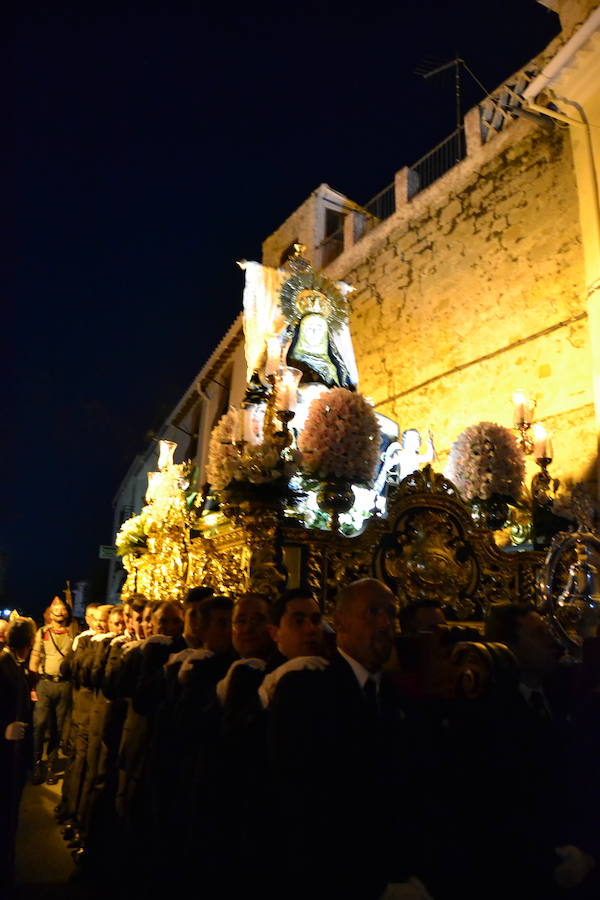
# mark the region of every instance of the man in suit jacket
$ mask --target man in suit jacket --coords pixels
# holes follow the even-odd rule
[[[282,821],[278,827],[286,846],[282,847],[284,894],[289,897],[339,897],[367,900],[379,897],[391,878],[388,835],[396,827],[392,821],[392,767],[401,767],[401,760],[393,758],[399,747],[402,715],[392,704],[383,679],[382,668],[392,651],[396,614],[396,598],[384,584],[373,579],[361,579],[342,590],[336,608],[337,651],[325,668],[288,672],[278,683],[270,707],[269,745]],[[398,834],[397,845],[403,844]]]
[[[15,842],[20,801],[28,770],[32,762],[32,707],[26,662],[32,646],[35,632],[35,625],[31,619],[19,618],[9,623],[6,644],[0,651],[0,764],[4,779],[2,802],[0,804],[0,895],[7,896],[13,885]]]
[[[482,783],[488,782],[501,802],[495,812],[478,859],[494,877],[489,893],[490,898],[510,896],[529,900],[546,900],[554,896],[556,869],[561,863],[562,853],[556,851],[574,843],[566,819],[566,785],[563,780],[570,766],[564,765],[569,729],[568,712],[564,700],[564,676],[570,673],[558,666],[560,651],[551,633],[548,622],[531,606],[512,604],[498,604],[490,608],[485,628],[485,639],[506,644],[515,654],[519,670],[518,683],[495,698],[493,702],[483,700],[476,723],[479,742],[486,747]],[[489,772],[493,772],[493,782],[489,780]]]

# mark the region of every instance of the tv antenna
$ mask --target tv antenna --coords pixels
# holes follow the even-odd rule
[[[457,54],[454,59],[442,64],[437,64],[430,59],[425,59],[415,68],[414,73],[426,80],[438,75],[454,67],[455,103],[456,129],[459,139],[457,153],[457,163],[462,157],[464,137],[462,119],[462,105],[461,100],[462,96],[461,83],[461,65],[486,95],[489,93],[462,57]]]

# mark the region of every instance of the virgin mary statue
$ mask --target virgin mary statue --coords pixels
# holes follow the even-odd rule
[[[335,283],[313,270],[299,249],[289,261],[290,270],[267,267],[254,262],[239,263],[246,275],[244,294],[244,330],[248,381],[264,369],[266,341],[270,336],[279,335],[283,345],[287,347],[287,363],[303,371],[302,383],[320,382],[328,387],[341,386],[355,391],[358,383],[358,374],[348,324],[348,302],[345,295],[352,289],[343,282]]]
[[[327,318],[321,311],[308,311],[291,330],[291,342],[287,355],[288,364],[295,366],[304,373],[303,382],[321,382],[328,387],[339,386],[355,390],[357,380],[352,379],[343,357],[330,330]]]

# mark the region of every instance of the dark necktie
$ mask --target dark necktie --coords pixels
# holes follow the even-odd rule
[[[365,705],[368,711],[369,717],[375,719],[377,718],[378,712],[377,687],[376,682],[373,678],[369,677],[365,683],[363,690],[365,701]]]
[[[529,702],[531,707],[539,718],[545,721],[550,721],[551,717],[543,696],[542,692],[538,690],[534,690],[530,692]]]

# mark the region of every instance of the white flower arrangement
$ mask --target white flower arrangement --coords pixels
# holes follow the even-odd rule
[[[287,482],[298,470],[302,457],[300,451],[288,448],[282,452],[281,444],[275,439],[263,438],[262,442],[254,444],[246,443],[242,452],[241,445],[234,442],[234,436],[238,430],[239,410],[231,409],[220,420],[213,430],[210,440],[207,467],[207,479],[215,491],[222,491],[234,482],[249,482],[253,484],[264,484],[282,479]]]
[[[306,473],[321,480],[341,480],[370,487],[375,474],[379,456],[380,430],[374,411],[362,395],[343,388],[334,388],[317,398],[311,403],[304,429],[299,438],[299,446],[304,456],[304,468]]]
[[[124,521],[116,537],[115,544],[118,555],[122,557],[127,555],[136,550],[145,549],[147,545],[147,533],[145,516],[141,514]]]
[[[468,427],[452,445],[448,465],[445,473],[446,477],[454,483],[465,499],[472,500],[476,498],[486,500],[496,494],[517,501],[521,493],[525,469],[523,453],[510,429],[491,422],[481,422],[476,425]]]
[[[215,491],[223,490],[234,478],[239,468],[240,462],[240,456],[238,450],[233,441],[239,412],[231,408],[219,421],[212,431],[209,445],[207,465],[207,480]]]

